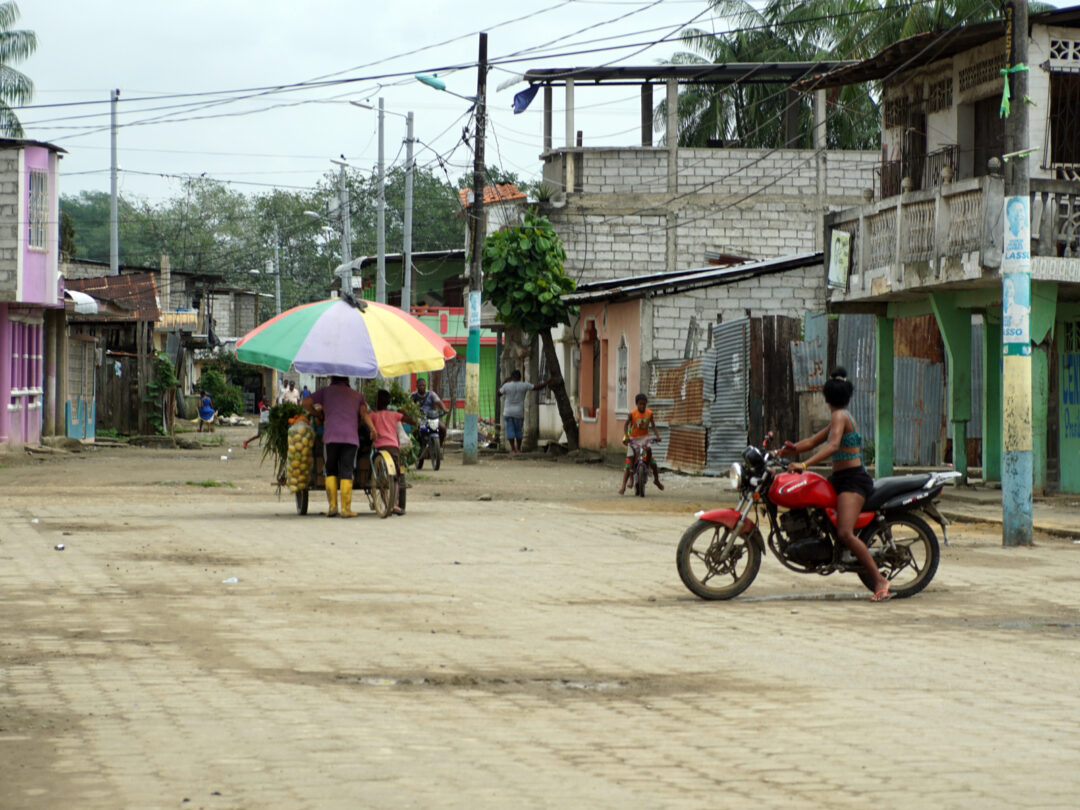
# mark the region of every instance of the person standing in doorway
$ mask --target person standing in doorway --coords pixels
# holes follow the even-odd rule
[[[523,434],[525,396],[530,392],[544,388],[551,382],[551,378],[543,382],[534,384],[523,382],[520,370],[515,369],[511,373],[511,379],[502,386],[496,394],[497,397],[504,397],[503,412],[505,427],[505,434],[510,446],[510,456],[516,455],[521,453]]]

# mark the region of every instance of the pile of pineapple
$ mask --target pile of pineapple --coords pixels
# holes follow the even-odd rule
[[[311,425],[304,421],[298,420],[288,428],[288,449],[286,463],[286,482],[289,489],[293,493],[309,489],[312,484],[312,477],[314,473],[314,453],[316,434]]]

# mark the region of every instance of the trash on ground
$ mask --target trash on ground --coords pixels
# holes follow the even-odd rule
[[[233,584],[238,583],[238,578],[234,576],[235,577],[230,577],[222,581],[223,584]]]
[[[54,546],[54,550],[63,551],[66,547],[64,543],[59,543]]]

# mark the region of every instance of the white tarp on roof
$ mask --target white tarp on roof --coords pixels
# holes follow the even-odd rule
[[[78,314],[96,314],[99,312],[97,300],[85,293],[78,291],[66,289],[65,296],[75,303],[75,312]]]

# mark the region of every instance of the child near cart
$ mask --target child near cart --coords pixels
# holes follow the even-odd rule
[[[398,423],[414,425],[416,421],[407,414],[390,409],[390,392],[381,388],[377,393],[375,410],[370,414],[378,436],[374,443],[375,450],[386,450],[393,459],[397,470],[398,492],[398,502],[393,508],[393,515],[404,515],[405,492],[404,494],[405,478],[401,462],[400,449],[398,441]]]

